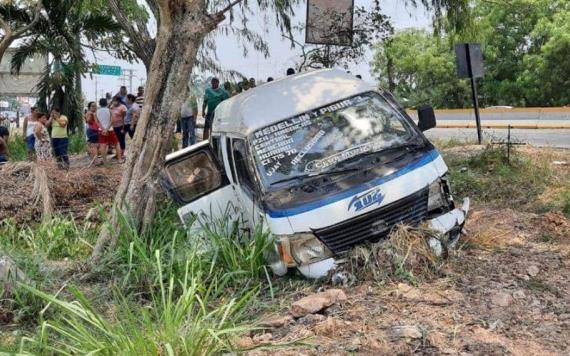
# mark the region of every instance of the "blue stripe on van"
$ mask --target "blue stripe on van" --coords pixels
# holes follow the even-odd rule
[[[324,199],[320,200],[297,207],[289,209],[277,210],[268,210],[267,212],[270,217],[277,218],[287,217],[299,214],[325,206],[336,202],[365,191],[404,175],[410,172],[433,162],[440,156],[437,150],[432,150],[420,158],[401,169],[389,175],[377,178],[359,186],[350,189]]]

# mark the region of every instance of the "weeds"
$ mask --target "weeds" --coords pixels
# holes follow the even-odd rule
[[[244,314],[255,293],[255,289],[249,288],[237,297],[229,297],[223,300],[218,299],[225,286],[224,284],[208,285],[209,280],[225,280],[224,275],[211,264],[212,268],[196,271],[191,260],[186,261],[184,274],[179,280],[172,275],[167,277],[162,267],[162,259],[158,250],[155,254],[155,269],[160,278],[160,287],[158,291],[151,290],[151,302],[145,305],[131,304],[121,292],[117,292],[117,314],[110,320],[95,309],[78,289],[71,289],[75,301],[68,302],[30,287],[24,287],[32,293],[51,303],[61,311],[62,316],[55,320],[42,322],[39,335],[35,338],[24,338],[20,352],[34,351],[62,354],[86,354],[95,353],[107,355],[124,354],[156,355],[163,354],[173,355],[184,354],[189,355],[214,354],[233,349],[232,342],[235,335],[252,329],[240,323],[244,318]]]
[[[21,134],[17,133],[13,130],[10,135],[8,142],[8,147],[9,159],[12,161],[23,161],[27,159],[27,150],[25,140]]]
[[[519,208],[523,206],[534,206],[536,199],[546,188],[552,173],[547,161],[540,163],[526,158],[515,150],[511,150],[511,160],[507,161],[506,147],[489,146],[484,150],[467,158],[461,157],[451,157],[448,161],[450,167],[452,187],[456,196],[470,196],[483,203],[490,203],[503,207]]]
[[[97,231],[89,224],[80,225],[70,218],[66,218],[58,216],[34,227],[18,227],[14,221],[5,221],[0,224],[0,235],[2,238],[0,241],[0,246],[7,250],[16,250],[30,254],[44,256],[49,259],[56,259],[71,258],[76,259],[88,256],[95,240]]]

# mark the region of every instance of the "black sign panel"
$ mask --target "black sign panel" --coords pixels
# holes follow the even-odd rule
[[[462,43],[460,44],[456,44],[455,47],[457,70],[459,77],[464,78],[480,78],[484,76],[483,59],[480,44],[468,43]]]

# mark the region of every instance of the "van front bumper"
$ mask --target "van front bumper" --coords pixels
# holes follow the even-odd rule
[[[443,252],[444,244],[448,247],[453,247],[457,242],[469,211],[470,207],[470,202],[469,198],[465,198],[461,206],[441,215],[426,221],[429,227],[439,235],[440,239],[432,238],[428,241],[434,253],[439,256]],[[295,267],[307,278],[314,279],[325,277],[337,264],[342,263],[342,259],[336,259],[329,255],[325,257],[309,263],[297,263],[292,256],[291,249],[291,242],[289,238],[285,238],[278,242],[278,250],[280,258],[271,263],[272,270],[278,275],[283,275],[287,272],[288,268]],[[307,241],[307,234],[304,234],[304,241]],[[318,241],[316,236],[313,238]]]

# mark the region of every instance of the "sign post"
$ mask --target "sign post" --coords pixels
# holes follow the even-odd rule
[[[460,78],[470,78],[472,91],[472,97],[475,114],[477,128],[478,142],[480,145],[482,142],[482,134],[477,90],[477,78],[480,78],[484,76],[483,60],[480,44],[461,43],[455,45],[457,70]]]

